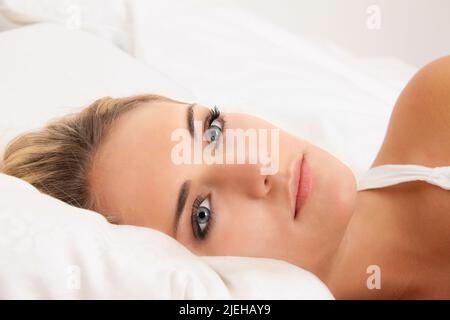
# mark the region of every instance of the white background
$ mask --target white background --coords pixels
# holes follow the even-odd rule
[[[450,0],[315,0],[226,0],[227,3],[232,2],[239,6],[251,9],[254,12],[267,18],[278,25],[283,26],[296,33],[313,35],[330,40],[362,56],[394,56],[415,66],[419,67],[438,57],[450,54]],[[380,29],[376,30],[367,29],[366,23],[369,15],[365,12],[370,5],[376,5],[380,8],[381,16]],[[197,0],[201,2],[211,2],[207,0]],[[215,2],[225,2],[225,0],[220,0]]]

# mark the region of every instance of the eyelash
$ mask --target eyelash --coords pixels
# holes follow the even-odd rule
[[[213,106],[215,107],[210,108],[209,113],[206,119],[205,123],[206,131],[210,127],[212,123],[216,120],[220,121],[220,122],[222,126],[222,132],[225,126],[225,120],[217,106]]]
[[[204,196],[200,195],[195,198],[192,208],[191,221],[194,237],[200,240],[205,240],[208,234],[214,219],[214,211],[210,200],[210,217],[206,226],[202,232],[196,220],[197,212],[199,208],[201,203],[211,195]],[[222,126],[222,132],[225,126],[225,120],[221,114],[221,113],[217,106],[212,107],[214,108],[210,108],[209,113],[206,118],[205,123],[206,130],[205,131],[209,129],[211,125],[215,120],[219,120]]]

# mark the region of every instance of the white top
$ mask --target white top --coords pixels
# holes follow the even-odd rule
[[[372,189],[381,188],[405,182],[420,180],[440,187],[446,190],[450,190],[450,166],[442,167],[436,167],[432,168],[419,165],[408,165],[391,164],[387,165],[383,165],[371,168],[364,174],[360,178],[358,182],[358,191]]]

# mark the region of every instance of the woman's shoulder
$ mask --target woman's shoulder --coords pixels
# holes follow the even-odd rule
[[[450,166],[450,56],[435,61],[422,68],[409,82],[400,95],[394,108],[383,144],[371,167],[387,164],[415,164],[429,167]],[[426,221],[446,221],[444,229],[438,234],[444,234],[448,238],[449,232],[448,226],[450,222],[450,199],[448,191],[420,181],[414,181],[389,188],[395,200],[403,199],[405,204],[408,200],[419,211],[426,213]],[[429,228],[430,234],[437,228],[434,224]],[[411,216],[411,212],[405,212],[405,216]]]
[[[417,164],[430,167],[443,166],[450,166],[450,55],[432,62],[421,69],[409,82],[400,95],[393,110],[383,144],[372,166],[387,164]],[[424,292],[422,296],[433,296],[441,292],[448,292],[449,287],[448,278],[445,272],[450,267],[450,245],[448,241],[450,234],[450,199],[448,191],[420,181],[416,181],[392,186],[388,188],[375,190],[384,200],[394,205],[398,213],[397,217],[403,227],[413,230],[408,234],[413,234],[421,255],[420,264],[416,264],[416,274],[413,278],[414,284]],[[422,252],[426,252],[425,259]]]
[[[450,166],[450,55],[434,61],[420,69],[403,90],[400,95],[393,110],[385,137],[381,148],[372,166],[392,163],[405,164],[411,163],[429,166]]]

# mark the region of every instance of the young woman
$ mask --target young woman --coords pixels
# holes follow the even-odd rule
[[[2,172],[24,179],[42,191],[73,205],[97,211],[115,223],[150,227],[167,233],[198,255],[227,255],[265,257],[285,260],[313,272],[328,286],[336,298],[450,298],[450,192],[444,187],[450,180],[450,57],[444,57],[426,66],[416,74],[401,94],[395,106],[383,144],[369,171],[393,164],[400,177],[406,165],[417,165],[410,176],[420,171],[437,175],[429,179],[439,180],[441,185],[413,179],[358,189],[357,182],[348,167],[330,154],[307,141],[281,131],[279,135],[279,170],[273,175],[261,174],[260,164],[176,164],[171,156],[175,143],[171,138],[173,131],[182,127],[195,136],[193,121],[201,121],[207,137],[204,147],[224,140],[227,129],[275,129],[272,125],[263,120],[244,114],[222,114],[217,110],[194,104],[189,104],[154,95],[100,99],[79,113],[54,121],[41,130],[24,134],[9,143],[3,158]],[[367,285],[371,270],[376,270],[380,281],[375,289]]]

